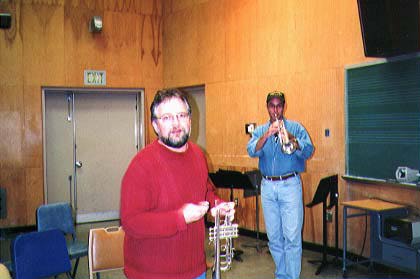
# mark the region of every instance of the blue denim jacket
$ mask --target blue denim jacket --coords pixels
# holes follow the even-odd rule
[[[299,173],[305,170],[305,161],[313,154],[314,148],[309,135],[304,127],[299,122],[284,119],[284,124],[287,131],[295,136],[299,144],[300,148],[290,155],[284,154],[281,150],[279,142],[276,142],[274,136],[270,136],[267,140],[263,148],[258,151],[255,151],[256,145],[261,136],[267,131],[271,122],[258,126],[252,134],[252,137],[248,143],[247,150],[250,157],[259,157],[259,168],[263,176],[278,176],[288,174],[292,172],[297,172]]]

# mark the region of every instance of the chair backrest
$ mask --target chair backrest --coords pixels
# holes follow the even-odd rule
[[[16,238],[13,242],[11,254],[12,256],[12,263],[14,274],[14,279],[35,279],[54,276],[63,273],[69,274],[71,267],[71,263],[68,255],[66,241],[64,235],[60,230],[55,229],[41,232],[32,232],[19,235]]]
[[[89,248],[88,252],[89,270],[90,279],[93,279],[93,275],[96,273],[112,270],[121,269],[124,267],[124,263],[123,246],[125,234],[121,226],[119,227],[97,228],[90,230],[89,237]]]
[[[0,278],[3,279],[11,279],[10,273],[8,269],[4,264],[0,263]]]
[[[37,225],[38,231],[43,231],[53,229],[60,229],[63,233],[68,234],[72,234],[73,237],[75,237],[75,231],[73,218],[72,214],[72,210],[70,204],[65,202],[61,202],[57,203],[54,203],[42,205],[38,207],[36,212],[37,218]]]

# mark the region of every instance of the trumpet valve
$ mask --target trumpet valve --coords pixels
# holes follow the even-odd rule
[[[210,242],[214,241],[216,238],[218,228],[220,231],[219,238],[220,240],[233,238],[237,238],[238,236],[238,224],[233,224],[229,225],[221,225],[218,227],[214,226],[216,227],[209,228],[209,238]]]

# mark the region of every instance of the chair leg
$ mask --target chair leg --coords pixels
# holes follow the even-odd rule
[[[100,272],[96,273],[97,279],[100,279],[100,273],[98,273]]]
[[[72,278],[76,278],[76,274],[79,262],[79,259],[81,258],[77,258],[75,264],[72,275],[71,276]]]
[[[71,272],[67,272],[66,275],[68,279],[74,279],[70,273]]]

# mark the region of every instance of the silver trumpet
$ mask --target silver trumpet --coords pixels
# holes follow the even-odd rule
[[[234,251],[232,238],[238,238],[238,224],[232,224],[230,217],[226,215],[223,222],[221,224],[220,217],[220,209],[216,209],[215,226],[209,229],[209,237],[210,243],[214,242],[214,263],[212,269],[212,279],[221,279],[221,271],[226,271],[230,269],[234,255]]]
[[[279,121],[276,114],[276,121],[278,125],[279,129],[278,136],[276,136],[280,139],[280,143],[282,152],[289,155],[294,153],[296,150],[296,145],[292,142],[290,141],[288,136],[288,132],[285,127],[284,122],[283,120]]]

